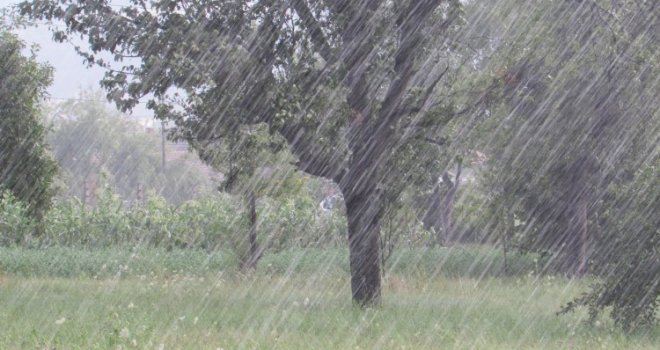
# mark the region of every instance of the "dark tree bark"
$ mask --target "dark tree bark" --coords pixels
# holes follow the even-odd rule
[[[433,240],[433,244],[437,244],[439,241],[438,239],[439,231],[442,226],[441,219],[441,215],[439,215],[441,204],[441,186],[436,179],[433,189],[432,193],[428,201],[426,201],[425,209],[426,211],[424,214],[422,221],[424,228],[428,231],[435,231],[436,236]]]
[[[444,238],[445,244],[447,244],[454,239],[453,224],[452,217],[455,198],[460,182],[460,178],[462,170],[462,160],[458,159],[457,162],[457,167],[455,177],[453,183],[447,173],[443,174],[443,178],[449,188],[444,200],[442,210],[443,224]]]
[[[567,221],[567,230],[564,235],[564,256],[558,265],[559,269],[565,273],[577,277],[583,276],[587,272],[588,258],[588,211],[589,197],[588,178],[590,174],[592,163],[588,158],[584,157],[575,162],[570,169],[572,176],[571,180],[572,184],[568,190],[568,199],[564,216]]]
[[[506,223],[505,227],[502,231],[503,259],[504,257],[504,274],[507,275],[509,274],[508,259],[508,247],[509,243],[508,241],[509,237],[512,233],[515,228],[515,219],[513,214],[510,210],[506,212]]]
[[[247,203],[250,227],[248,235],[249,248],[241,262],[241,266],[243,270],[255,269],[257,264],[261,257],[262,253],[257,241],[257,223],[256,200],[256,196],[254,192],[250,191],[247,196]]]
[[[452,180],[448,172],[444,172],[442,176],[443,181],[442,184],[436,183],[432,194],[427,206],[426,212],[422,221],[426,230],[434,229],[436,233],[434,244],[441,245],[445,245],[455,238],[453,232],[453,224],[452,219],[455,196],[460,182],[460,178],[462,170],[462,162],[459,158],[457,161],[457,167],[454,179]]]
[[[578,228],[579,242],[578,265],[576,271],[576,276],[583,276],[587,272],[588,254],[588,203],[585,195],[583,193],[578,202],[577,214],[578,218]]]
[[[380,247],[379,243],[380,227],[378,222],[381,214],[373,201],[373,197],[361,195],[351,197],[346,202],[349,237],[349,249],[352,297],[355,303],[364,307],[379,304],[381,292]]]

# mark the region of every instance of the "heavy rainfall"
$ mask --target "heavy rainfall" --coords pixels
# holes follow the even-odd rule
[[[649,0],[3,0],[0,24],[0,349],[527,349],[660,349],[660,1]]]

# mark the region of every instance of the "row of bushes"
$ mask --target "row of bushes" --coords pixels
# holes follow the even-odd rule
[[[86,207],[75,198],[55,202],[45,217],[40,235],[34,235],[36,224],[27,214],[27,208],[6,191],[0,198],[0,245],[30,247],[61,246],[94,248],[126,245],[171,248],[196,248],[211,251],[222,249],[234,250],[247,238],[248,226],[242,201],[234,196],[218,193],[202,199],[189,201],[177,206],[168,204],[163,198],[151,194],[143,204],[123,202],[120,197],[107,190],[100,193],[96,207]],[[263,198],[258,201],[259,220],[258,225],[260,243],[274,250],[298,246],[305,247],[317,245],[339,244],[343,241],[346,233],[344,217],[337,211],[323,212],[313,200],[303,197],[290,197],[278,199]]]

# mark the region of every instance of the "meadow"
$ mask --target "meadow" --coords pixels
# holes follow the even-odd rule
[[[651,349],[660,347],[660,330],[655,328],[627,335],[615,327],[608,318],[602,318],[591,324],[586,322],[586,309],[567,315],[555,315],[561,306],[589,288],[590,279],[570,280],[553,276],[540,276],[534,273],[535,259],[522,255],[511,256],[512,273],[503,277],[498,253],[488,248],[468,247],[450,249],[400,250],[390,259],[384,279],[382,307],[362,310],[351,304],[346,252],[341,249],[294,249],[265,255],[256,271],[244,274],[234,268],[235,262],[229,252],[208,253],[201,250],[181,250],[112,248],[91,250],[52,247],[39,249],[0,248],[0,349],[226,349],[437,349],[445,348],[496,349],[539,348],[558,349]]]

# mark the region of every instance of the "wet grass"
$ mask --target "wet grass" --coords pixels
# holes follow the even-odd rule
[[[14,248],[0,247],[0,272],[12,275],[26,277],[102,278],[153,276],[170,276],[174,274],[201,276],[220,271],[231,272],[236,270],[237,259],[230,251],[222,250],[210,253],[202,250],[182,249],[171,250],[143,247],[121,247],[86,249],[66,247],[51,247],[38,249]],[[504,261],[501,251],[492,247],[484,246],[456,246],[448,248],[432,248],[398,249],[386,263],[385,270],[387,274],[458,277],[472,277],[477,278],[503,276]],[[257,274],[270,274],[313,273],[326,270],[348,272],[348,253],[346,248],[309,248],[307,249],[292,249],[276,253],[267,252],[259,263]],[[509,275],[527,275],[535,270],[536,262],[532,255],[508,254]]]
[[[192,273],[184,268],[157,273],[137,274],[129,270],[125,275],[62,277],[32,274],[4,274],[0,281],[0,349],[132,349],[232,349],[236,348],[283,349],[366,349],[405,348],[410,349],[467,348],[490,349],[539,348],[593,349],[600,348],[659,348],[660,330],[652,329],[645,333],[624,335],[604,319],[594,326],[584,324],[585,311],[563,316],[554,315],[561,305],[586,289],[588,281],[570,281],[563,278],[523,276],[501,278],[493,277],[462,277],[449,274],[426,275],[423,269],[414,274],[392,270],[385,279],[383,304],[379,309],[360,310],[351,305],[348,275],[336,264],[318,264],[322,269],[311,269],[315,260],[326,261],[318,256],[289,252],[289,259],[279,256],[270,257],[289,261],[289,268],[280,269],[278,260],[263,259],[263,269],[250,276],[243,276],[230,269]]]

